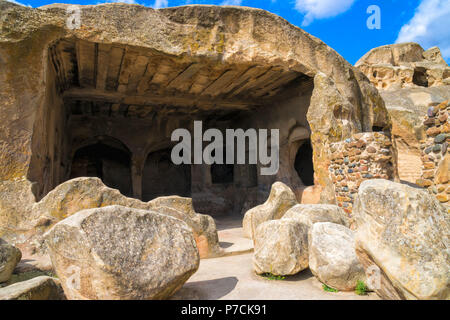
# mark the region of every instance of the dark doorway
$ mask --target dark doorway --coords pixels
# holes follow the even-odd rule
[[[143,173],[142,192],[143,192],[142,199],[144,201],[149,201],[162,196],[169,196],[176,195],[186,197],[191,197],[191,165],[175,165],[171,160],[171,149],[166,149],[149,154],[146,161]]]
[[[428,79],[426,71],[426,69],[422,67],[418,67],[414,69],[413,82],[416,85],[424,87],[428,87]]]
[[[384,130],[384,128],[379,126],[373,126],[372,129],[373,132],[383,132]]]
[[[211,166],[211,171],[212,183],[215,184],[224,184],[233,183],[234,181],[234,166],[232,165],[220,164],[214,164],[212,165]]]
[[[314,185],[314,177],[313,154],[313,150],[309,140],[303,143],[299,148],[296,157],[294,166],[300,178],[305,186],[310,186]]]
[[[72,163],[70,178],[83,177],[97,177],[102,179],[103,183],[109,187],[119,190],[124,196],[132,196],[131,167],[131,157],[129,152],[124,150],[120,149],[98,142],[98,143],[81,148],[75,154]]]

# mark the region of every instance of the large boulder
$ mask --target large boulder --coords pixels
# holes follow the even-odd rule
[[[379,268],[381,281],[379,288],[375,288],[378,295],[386,299],[450,299],[450,271],[449,240],[450,218],[443,206],[430,194],[425,190],[385,180],[370,180],[362,183],[359,189],[353,212],[357,228],[356,237],[356,252],[366,271],[375,267]]]
[[[310,228],[308,237],[309,265],[311,271],[320,281],[333,288],[343,291],[351,291],[356,287],[358,280],[365,280],[365,272],[363,267],[360,263],[355,252],[355,243],[353,231],[346,227],[341,225],[327,222],[316,223]]]
[[[153,207],[154,202],[150,202],[150,209],[159,213],[168,215],[179,219],[187,223],[192,229],[199,253],[201,258],[211,258],[219,256],[223,254],[222,250],[219,245],[219,240],[216,225],[214,220],[211,216],[195,213],[192,206],[192,200],[189,198],[182,198],[174,196],[166,197],[155,199],[162,202],[156,203],[160,204],[166,201],[170,201],[172,205],[174,205],[173,200],[177,200],[175,206],[170,207],[162,205],[162,206],[157,205]],[[190,211],[182,211],[184,206],[188,206]],[[187,216],[185,212],[191,212],[191,214]],[[183,204],[181,208],[177,206],[180,205]],[[187,200],[183,202],[178,200]]]
[[[116,205],[145,210],[151,210],[177,218],[187,223],[193,231],[200,253],[201,258],[208,258],[218,256],[221,254],[216,226],[212,217],[196,213],[193,207],[192,199],[175,196],[164,197],[158,198],[146,203],[136,199],[126,197],[117,190],[105,186],[99,178],[88,177],[70,180],[58,186],[39,202],[33,206],[33,215],[35,217],[35,231],[43,233],[51,228],[57,222],[74,214],[84,209],[99,208],[107,206]]]
[[[15,267],[20,262],[22,255],[20,250],[14,246],[9,244],[0,238],[0,283],[8,281],[11,277]]]
[[[291,219],[285,220],[274,220],[265,222],[259,225],[256,231],[254,239],[254,252],[253,263],[254,269],[257,274],[269,273],[275,275],[294,275],[308,267],[308,226]]]
[[[298,203],[295,195],[291,189],[288,186],[281,182],[277,182],[272,185],[269,197],[265,203],[253,208],[246,212],[243,222],[244,235],[249,238],[253,238],[257,227],[262,223],[268,221],[282,218],[287,211]]]
[[[314,223],[323,222],[330,222],[338,224],[349,227],[350,223],[349,218],[345,212],[339,207],[335,205],[323,204],[300,204],[294,206],[286,212],[282,219],[293,219],[306,225],[311,228]]]
[[[0,300],[64,300],[65,298],[62,288],[58,279],[45,276],[39,276],[26,281],[16,283],[8,286],[4,288],[0,288]]]
[[[68,299],[165,299],[178,290],[199,267],[199,255],[192,231],[184,221],[151,211],[119,206],[110,206],[102,208],[83,210],[56,224],[46,235],[49,250],[53,265]]]

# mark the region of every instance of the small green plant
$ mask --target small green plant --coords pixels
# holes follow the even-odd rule
[[[367,286],[364,282],[365,281],[358,280],[355,290],[355,293],[358,295],[367,295],[369,290]]]
[[[272,265],[270,268],[270,272],[265,273],[261,275],[263,277],[269,280],[284,280],[285,278],[284,276],[276,275],[275,276],[272,272]]]
[[[285,277],[283,276],[275,275],[271,273],[265,273],[261,275],[263,277],[269,280],[276,280],[280,281],[281,280],[285,280]]]
[[[322,287],[324,291],[329,292],[337,293],[338,291],[339,290],[330,287],[325,284],[324,283]]]

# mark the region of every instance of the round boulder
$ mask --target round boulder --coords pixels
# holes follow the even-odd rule
[[[68,299],[165,299],[178,290],[199,267],[199,255],[192,230],[186,223],[178,219],[151,211],[135,209],[121,206],[110,206],[108,207],[83,210],[56,224],[46,235],[47,242],[53,265]]]

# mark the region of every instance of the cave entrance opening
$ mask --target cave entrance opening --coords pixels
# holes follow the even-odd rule
[[[305,140],[299,147],[295,158],[295,162],[294,166],[297,173],[301,180],[305,186],[314,186],[314,174],[313,155],[313,151],[310,140]]]
[[[70,179],[80,177],[97,177],[101,179],[106,186],[119,190],[123,195],[132,196],[131,169],[131,153],[124,147],[120,148],[111,146],[102,142],[98,142],[78,149],[73,157],[71,168]]]
[[[171,149],[160,150],[149,154],[146,160],[143,172],[142,187],[142,201],[149,201],[161,196],[175,195],[185,197],[191,197],[191,165],[175,165],[171,160]]]
[[[173,165],[169,152],[175,144],[171,140],[171,133],[178,128],[187,128],[192,134],[194,121],[203,121],[205,128],[232,129],[272,129],[288,130],[286,123],[294,122],[307,126],[306,115],[314,86],[313,78],[301,72],[301,68],[283,65],[272,65],[256,61],[230,62],[214,59],[209,56],[176,56],[148,48],[115,43],[98,43],[67,37],[53,43],[48,50],[45,99],[39,107],[34,123],[30,167],[27,177],[34,185],[34,193],[38,201],[60,184],[72,178],[93,176],[101,178],[106,185],[119,190],[122,194],[146,201],[162,196],[178,195],[192,197],[196,211],[216,215],[239,213],[245,205],[254,206],[263,198],[255,195],[269,191],[272,184],[295,174],[291,169],[282,176],[258,176],[260,168],[253,164],[233,165]],[[109,137],[102,140],[95,137]]]

